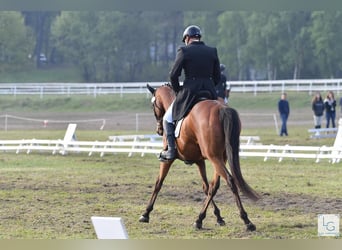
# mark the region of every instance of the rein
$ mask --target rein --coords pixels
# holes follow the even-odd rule
[[[160,118],[157,116],[156,109],[160,110],[158,111],[163,111],[163,109],[159,106],[157,104],[155,96],[153,96],[152,101],[153,110],[157,125],[157,134],[158,134],[162,136],[163,134],[163,127],[162,125],[163,117],[160,117]]]
[[[163,116],[159,117],[157,116],[157,112],[155,111],[159,110],[161,114],[162,113],[167,111],[162,107],[157,104],[157,98],[155,96],[155,92],[151,100],[153,108],[154,115],[157,122],[157,134],[161,135],[162,137],[163,133]],[[172,91],[172,86],[170,84],[166,84],[162,86],[164,86],[170,88]]]

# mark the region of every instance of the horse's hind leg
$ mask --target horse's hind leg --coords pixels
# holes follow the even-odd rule
[[[215,169],[215,176],[212,184],[213,186],[217,185],[216,182],[219,181],[219,177],[221,176],[226,182],[230,188],[234,195],[236,203],[238,207],[240,214],[241,219],[243,220],[246,226],[248,231],[255,231],[256,229],[255,225],[250,221],[246,212],[243,206],[239,195],[239,191],[236,185],[232,176],[227,169],[224,164],[222,164],[213,160],[211,160],[212,163]]]
[[[195,224],[194,224],[197,229],[201,229],[202,227],[203,220],[204,220],[206,216],[206,211],[211,201],[214,207],[215,205],[216,209],[215,212],[214,212],[216,216],[219,216],[217,220],[222,222],[222,226],[225,223],[223,219],[220,215],[220,211],[219,210],[213,201],[213,197],[214,197],[218,189],[219,185],[219,178],[221,178],[217,175],[216,174],[213,180],[210,184],[207,193],[207,197],[201,210],[197,220],[196,220]]]
[[[205,165],[205,161],[200,161],[202,162],[198,162],[197,164],[199,171],[200,175],[202,179],[203,190],[206,195],[208,195],[209,185],[206,173]],[[216,216],[218,225],[223,226],[225,225],[225,222],[221,216],[220,211],[216,204],[215,204],[214,200],[212,200],[212,204],[214,209],[214,215]],[[215,189],[216,189],[214,193],[216,193],[218,189],[220,184],[220,180],[218,179]],[[195,224],[196,228],[199,228],[199,224],[198,226],[196,222]],[[202,224],[201,222],[200,224]],[[200,226],[201,228],[201,225]]]
[[[231,174],[227,171],[227,180],[226,178],[227,183],[231,189],[235,197],[235,200],[240,212],[240,216],[241,218],[244,222],[246,226],[246,230],[249,231],[254,231],[256,230],[256,226],[249,220],[247,213],[244,208],[242,204],[241,199],[239,195],[238,189]]]
[[[218,225],[223,226],[226,224],[222,217],[221,216],[220,211],[216,204],[215,204],[214,200],[212,200],[212,204],[214,208],[214,213],[217,218],[217,221]],[[220,177],[218,177],[218,181],[216,186],[215,189],[214,193],[216,194],[217,191],[220,185]]]
[[[139,222],[143,222],[148,223],[149,221],[149,216],[152,210],[157,197],[159,192],[168,173],[170,168],[173,161],[170,161],[166,162],[161,162],[160,165],[160,169],[159,174],[156,181],[154,188],[154,190],[145,211],[141,216],[139,219]]]

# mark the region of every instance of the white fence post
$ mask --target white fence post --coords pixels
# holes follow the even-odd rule
[[[337,156],[341,154],[342,152],[342,151],[337,149],[340,149],[342,146],[342,118],[340,118],[338,124],[338,129],[336,137],[334,143],[334,148],[336,149],[331,152],[332,156]],[[332,158],[332,163],[340,162],[340,158],[336,157],[337,158]]]

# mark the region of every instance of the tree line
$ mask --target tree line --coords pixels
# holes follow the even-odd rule
[[[298,11],[266,12],[240,11],[173,11],[169,12],[153,11],[134,11],[130,12],[114,11],[25,11],[20,12],[10,11],[0,11],[0,71],[14,72],[32,67],[41,68],[47,64],[51,67],[66,65],[79,68],[85,82],[155,81],[168,81],[168,73],[175,57],[178,47],[183,45],[181,39],[185,27],[194,23],[202,28],[203,40],[208,45],[217,47],[221,63],[226,65],[229,80],[284,79],[340,78],[342,74],[342,15],[340,11]],[[41,55],[46,56],[47,61],[41,60]]]

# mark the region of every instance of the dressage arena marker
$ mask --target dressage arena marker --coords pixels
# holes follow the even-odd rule
[[[93,225],[98,239],[128,239],[128,234],[125,226],[121,217],[106,217],[92,216],[91,219]]]

